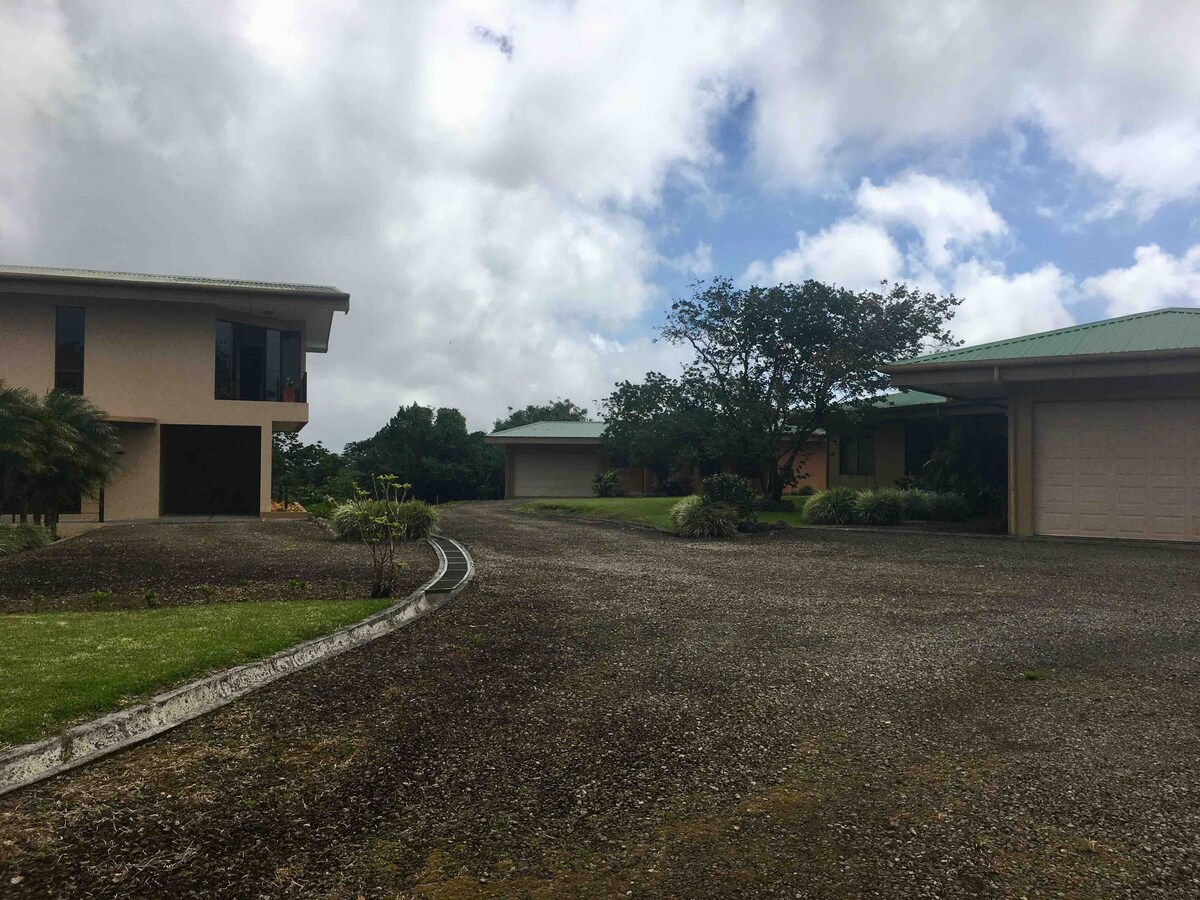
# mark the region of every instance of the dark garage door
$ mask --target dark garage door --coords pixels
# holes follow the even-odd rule
[[[181,515],[259,515],[261,428],[245,426],[221,426],[163,425],[161,429],[161,468],[163,513]]]

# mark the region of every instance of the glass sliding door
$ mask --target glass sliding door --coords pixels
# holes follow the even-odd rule
[[[216,327],[216,398],[257,401],[293,401],[302,399],[298,390],[303,381],[300,333],[218,320]]]

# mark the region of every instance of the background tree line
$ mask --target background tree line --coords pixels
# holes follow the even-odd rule
[[[455,500],[499,499],[504,493],[504,456],[502,448],[484,444],[485,431],[470,431],[460,410],[446,407],[434,409],[414,403],[400,409],[373,437],[347,444],[340,455],[318,443],[306,444],[295,434],[274,435],[273,497],[322,511],[325,499],[346,500],[354,496],[354,484],[365,485],[378,473],[394,473],[413,485],[412,496],[431,503]],[[544,404],[532,404],[520,409],[509,408],[505,417],[494,420],[493,432],[541,421],[586,421],[588,410],[567,399],[557,399]]]

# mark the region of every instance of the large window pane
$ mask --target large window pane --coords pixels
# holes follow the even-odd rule
[[[219,320],[216,325],[215,394],[216,399],[237,399],[234,372],[233,328],[231,323]]]
[[[246,324],[218,321],[216,325],[215,350],[215,395],[217,399],[282,401],[285,396],[285,388],[290,386],[297,389],[287,395],[300,400],[303,382],[300,332],[265,328]]]
[[[280,341],[280,331],[273,329],[265,329],[265,354],[264,358],[265,378],[264,398],[269,401],[278,401],[282,399]]]
[[[82,307],[58,306],[56,312],[55,388],[82,395],[84,387],[84,349],[85,313]]]

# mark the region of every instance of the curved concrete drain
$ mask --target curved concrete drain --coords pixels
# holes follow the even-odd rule
[[[459,542],[445,537],[428,538],[439,558],[439,568],[434,577],[398,603],[359,622],[252,663],[237,666],[160,694],[138,705],[122,709],[39,742],[19,746],[0,755],[0,795],[85,764],[145,740],[216,709],[290,673],[362,645],[401,628],[441,607],[467,586],[476,571],[471,557]]]

